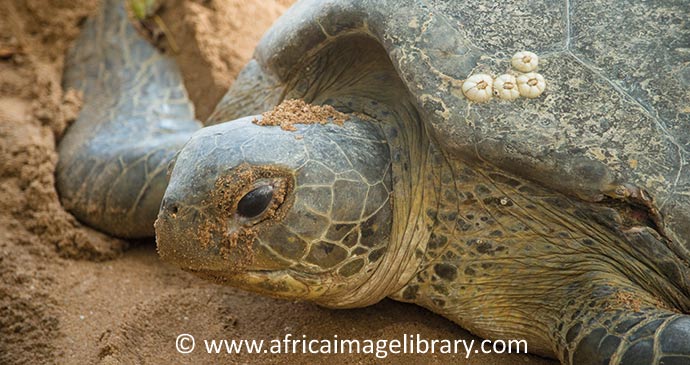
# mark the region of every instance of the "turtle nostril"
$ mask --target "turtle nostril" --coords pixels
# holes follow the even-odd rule
[[[170,199],[167,198],[163,200],[162,207],[162,211],[165,211],[172,215],[174,215],[178,213],[179,208],[178,204]]]

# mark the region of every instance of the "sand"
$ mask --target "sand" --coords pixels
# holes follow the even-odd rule
[[[307,104],[304,100],[298,99],[289,99],[282,102],[271,110],[262,113],[261,119],[255,118],[252,123],[263,126],[280,126],[282,130],[291,131],[297,131],[295,124],[320,124],[333,123],[341,126],[348,118],[347,115],[338,111],[330,105],[317,105]]]
[[[552,362],[533,356],[472,354],[468,360],[460,355],[392,355],[383,360],[367,354],[330,356],[275,354],[208,355],[200,348],[202,339],[273,339],[290,333],[297,337],[324,338],[392,339],[418,333],[427,338],[476,339],[448,320],[415,306],[387,301],[365,309],[331,311],[309,304],[270,299],[209,283],[159,261],[153,240],[130,242],[114,239],[82,225],[61,207],[54,185],[54,171],[57,159],[55,148],[67,125],[77,117],[81,101],[77,94],[60,86],[65,51],[78,32],[81,21],[96,9],[96,1],[0,0],[0,99],[0,363],[107,363],[279,363],[294,362],[327,363],[435,363],[484,364],[488,363],[543,364]],[[189,93],[197,108],[198,118],[205,119],[245,63],[262,33],[290,1],[196,0],[166,0],[159,12],[180,49],[175,57],[180,64]],[[183,332],[196,336],[198,349],[188,356],[175,352],[175,338]],[[162,40],[159,47],[169,49],[168,42]]]

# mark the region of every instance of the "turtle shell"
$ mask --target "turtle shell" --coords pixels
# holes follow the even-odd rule
[[[296,95],[314,102],[328,103],[330,99],[318,97],[318,89],[303,86],[304,73],[317,74],[306,60],[345,41],[351,48],[353,36],[374,41],[394,67],[430,137],[448,153],[468,161],[481,159],[502,169],[580,199],[606,204],[607,199],[622,199],[646,206],[663,234],[679,255],[690,257],[690,124],[690,18],[687,1],[621,2],[614,6],[604,1],[545,1],[511,2],[432,0],[424,1],[302,0],[290,9],[265,35],[250,62],[209,120],[210,124],[268,110],[285,98]],[[477,104],[465,98],[461,89],[463,81],[472,74],[487,73],[496,76],[510,71],[511,55],[526,49],[541,56],[538,71],[547,81],[546,91],[537,99],[498,100]],[[322,57],[318,71],[345,67],[339,57]],[[358,57],[366,58],[371,49],[369,45],[359,50]],[[383,100],[390,90],[378,89]]]

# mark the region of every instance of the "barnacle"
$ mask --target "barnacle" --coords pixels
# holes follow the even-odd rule
[[[512,57],[511,62],[512,66],[517,70],[523,72],[529,72],[533,71],[537,68],[539,59],[535,53],[527,51],[522,51],[517,53]]]
[[[545,89],[546,85],[545,81],[542,75],[532,72],[518,76],[517,81],[518,88],[521,95],[528,98],[535,98],[542,94]]]
[[[492,90],[493,80],[491,76],[486,74],[477,74],[469,77],[462,85],[462,91],[469,100],[476,102],[484,102],[489,101],[492,97]]]
[[[504,74],[499,76],[495,79],[493,83],[493,87],[494,95],[504,100],[512,100],[516,99],[520,96],[520,92],[519,92],[516,78],[512,75],[508,74]]]

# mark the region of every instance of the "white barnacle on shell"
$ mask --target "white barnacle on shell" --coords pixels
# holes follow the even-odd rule
[[[492,97],[492,90],[493,80],[491,76],[486,74],[475,74],[466,79],[462,86],[462,91],[469,100],[479,103],[489,101]]]
[[[517,81],[518,88],[521,95],[528,98],[535,98],[541,95],[545,89],[546,85],[545,80],[542,75],[532,72],[518,76]]]
[[[508,74],[504,74],[499,76],[494,80],[493,85],[494,94],[501,99],[506,100],[512,100],[516,99],[520,96],[520,92],[519,92],[516,78],[512,75]]]
[[[527,51],[522,51],[517,53],[512,57],[511,62],[512,66],[517,70],[523,72],[529,72],[533,71],[537,68],[539,59],[535,53]]]

